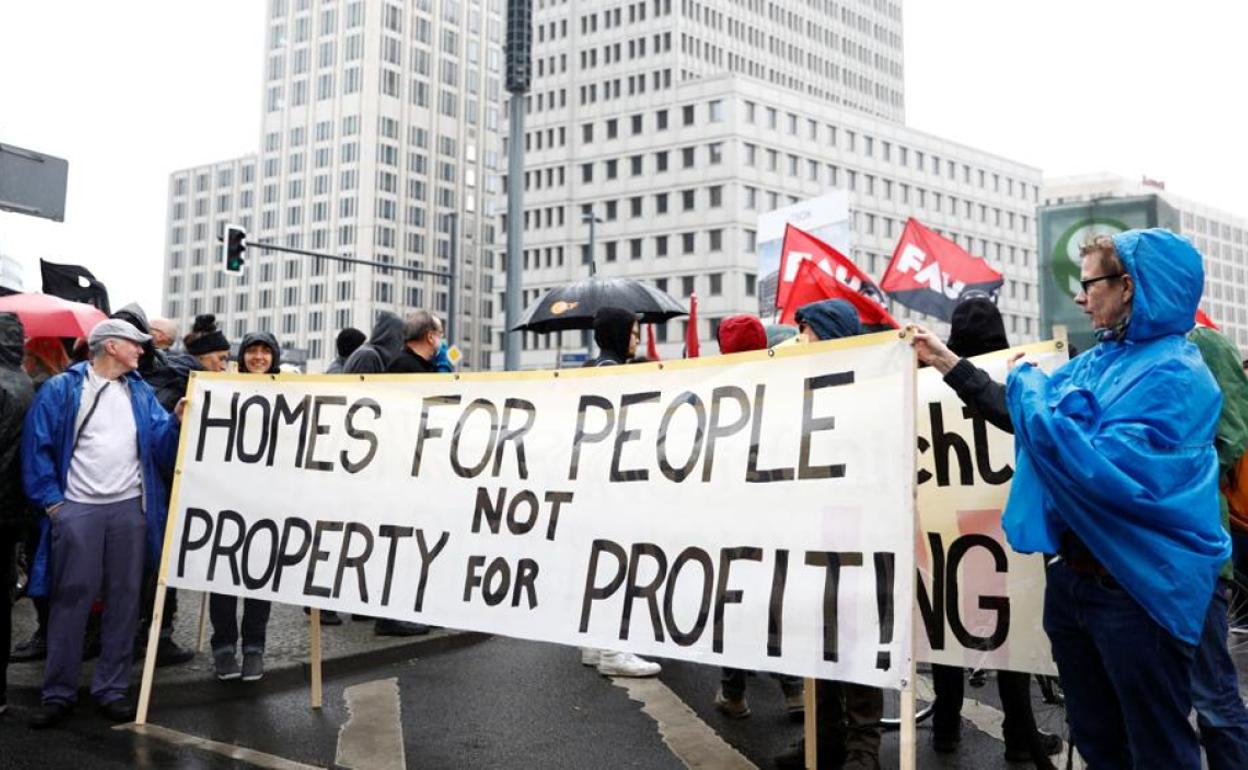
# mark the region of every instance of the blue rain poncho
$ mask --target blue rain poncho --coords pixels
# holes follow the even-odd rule
[[[1166,630],[1185,643],[1197,645],[1218,572],[1230,553],[1230,540],[1219,518],[1218,463],[1213,444],[1222,396],[1197,348],[1183,336],[1191,329],[1205,279],[1200,255],[1187,240],[1161,228],[1117,234],[1113,242],[1135,284],[1130,318],[1121,341],[1105,341],[1048,375],[1031,365],[1017,366],[1007,379],[1007,405],[1015,427],[1016,470],[1002,524],[1012,547],[1019,552],[1057,553],[1062,534],[1071,530],[1121,585]]]

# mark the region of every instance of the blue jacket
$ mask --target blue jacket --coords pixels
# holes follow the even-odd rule
[[[1135,284],[1130,318],[1121,341],[1104,341],[1047,376],[1034,366],[1017,366],[1007,379],[1007,404],[1016,432],[1016,470],[1003,521],[1009,542],[1019,552],[1058,552],[1062,534],[1072,531],[1130,595],[1169,633],[1188,644],[1197,645],[1219,570],[1230,554],[1230,540],[1219,519],[1218,461],[1213,443],[1221,408],[1221,393],[1195,345],[1186,340],[1204,284],[1201,256],[1187,240],[1163,229],[1119,233],[1113,242]]]
[[[28,499],[42,510],[64,500],[75,431],[87,362],[72,365],[67,371],[48,380],[39,390],[25,418],[22,436],[22,481]],[[147,526],[146,530],[147,552],[150,568],[158,564],[162,548],[168,500],[164,479],[170,475],[176,457],[179,429],[177,420],[162,408],[150,386],[135,372],[126,375],[136,427],[143,485],[143,504]],[[30,576],[30,594],[48,595],[50,543],[48,518],[44,515],[41,521],[41,537]]]

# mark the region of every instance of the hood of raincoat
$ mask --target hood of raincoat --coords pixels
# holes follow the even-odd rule
[[[271,333],[263,331],[256,331],[245,335],[239,345],[237,359],[240,372],[245,372],[244,352],[251,346],[258,343],[267,346],[272,354],[271,364],[265,373],[273,374],[278,373],[281,360],[281,349],[276,339]]]
[[[16,371],[21,370],[24,356],[24,335],[23,326],[19,318],[15,313],[0,313],[0,368]]]
[[[403,320],[393,313],[382,311],[378,315],[367,343],[373,347],[382,357],[384,362],[388,367],[404,346]]]
[[[1113,236],[1114,245],[1136,286],[1125,340],[1142,341],[1166,335],[1186,334],[1191,329],[1203,290],[1204,274],[1202,257],[1187,239],[1168,230],[1156,228],[1145,230],[1131,230]]]
[[[805,323],[810,326],[821,341],[854,336],[862,334],[862,325],[856,309],[848,301],[836,299],[827,299],[805,305],[797,310],[795,318],[798,324]]]
[[[1151,617],[1176,638],[1194,646],[1199,640],[1217,573],[1230,554],[1230,541],[1219,516],[1218,465],[1213,442],[1223,397],[1196,347],[1185,339],[1204,283],[1198,253],[1184,240],[1163,231],[1151,230],[1117,235],[1114,241],[1137,285],[1131,320],[1122,341],[1104,341],[1048,375],[1030,364],[1016,367],[1007,380],[1006,404],[1015,427],[1016,469],[1002,523],[1010,543],[1018,552],[1058,553],[1065,533],[1072,532]]]

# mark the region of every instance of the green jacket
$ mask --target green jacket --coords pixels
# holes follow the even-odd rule
[[[1188,339],[1196,345],[1223,394],[1223,403],[1215,440],[1221,475],[1223,479],[1248,448],[1248,378],[1243,369],[1240,354],[1234,343],[1219,331],[1198,325],[1188,335]],[[1225,497],[1221,496],[1221,512],[1223,524],[1229,530],[1229,511]],[[1223,568],[1220,576],[1232,580],[1235,574],[1229,561]]]

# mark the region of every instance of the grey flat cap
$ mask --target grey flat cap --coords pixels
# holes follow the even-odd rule
[[[119,338],[129,340],[141,344],[145,343],[152,339],[150,335],[142,333],[134,326],[128,322],[118,319],[106,319],[96,324],[92,329],[88,337],[88,344],[94,346],[100,341],[107,338]]]

